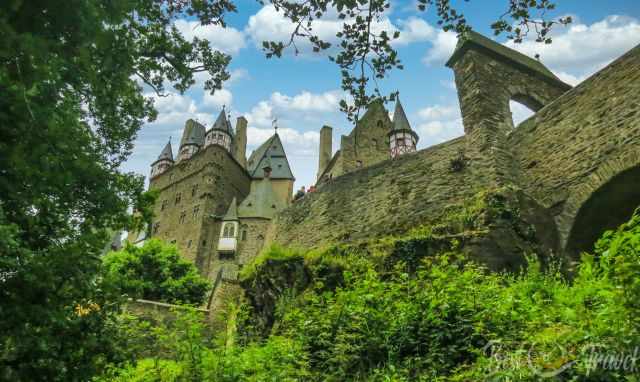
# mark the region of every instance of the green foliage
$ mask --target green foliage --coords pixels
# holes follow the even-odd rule
[[[269,260],[281,260],[302,259],[304,254],[298,250],[285,248],[277,244],[273,244],[261,252],[251,263],[241,269],[240,276],[239,274],[240,279],[248,279],[256,275],[255,273],[261,266],[263,264]]]
[[[304,254],[304,263],[313,279],[306,289],[296,292],[274,283],[291,280],[274,278],[271,284],[260,281],[260,277],[271,277],[269,267],[280,267],[287,262],[299,263],[301,253],[275,248],[264,253],[257,272],[249,275],[263,289],[247,292],[280,297],[275,314],[276,322],[265,335],[255,330],[252,336],[245,330],[265,306],[241,306],[239,310],[240,329],[243,339],[237,343],[222,339],[197,348],[205,354],[195,358],[202,361],[199,371],[186,372],[190,364],[174,357],[161,357],[164,363],[155,363],[158,373],[167,365],[182,371],[181,378],[208,381],[318,380],[329,381],[539,381],[546,375],[557,375],[551,380],[574,381],[636,381],[632,371],[596,362],[594,348],[609,354],[633,355],[640,343],[637,273],[640,236],[640,214],[639,210],[631,220],[617,230],[605,233],[596,246],[595,255],[585,255],[577,273],[570,282],[561,274],[559,264],[543,266],[532,258],[527,269],[518,274],[491,273],[454,252],[443,250],[433,254],[422,250],[421,262],[414,270],[401,261],[383,261],[404,240],[397,238],[369,245],[339,246]],[[508,202],[488,196],[492,216],[504,216]],[[146,360],[119,373],[150,373],[152,362]],[[414,244],[402,247],[405,254],[419,250],[417,243],[428,243],[428,236],[403,239]],[[339,273],[339,283],[328,283],[331,271]],[[487,212],[486,208],[472,203],[468,210]],[[264,261],[271,256],[279,261]]]
[[[182,258],[174,245],[167,245],[157,239],[149,239],[141,248],[128,244],[121,251],[108,253],[104,258],[104,279],[107,284],[116,287],[121,294],[126,294],[131,297],[171,303],[202,304],[207,293],[209,284],[207,280],[199,275],[196,267],[190,262]]]
[[[188,381],[214,381],[218,382],[247,381],[303,381],[307,375],[305,356],[300,345],[290,339],[274,336],[264,343],[257,343],[241,348],[230,346],[224,334],[215,340],[206,329],[202,316],[195,310],[175,311],[177,319],[152,326],[145,334],[141,330],[137,335],[137,343],[146,345],[145,357],[134,363],[130,363],[120,367],[112,367],[94,382],[119,381],[161,382]],[[146,326],[139,321],[138,325]]]
[[[341,110],[345,112],[351,121],[357,122],[360,110],[376,100],[393,101],[397,97],[397,93],[382,95],[378,81],[385,78],[392,69],[404,69],[396,49],[391,44],[401,36],[401,32],[377,27],[393,3],[388,0],[361,0],[357,1],[337,0],[320,0],[308,2],[300,2],[285,0],[271,0],[271,3],[287,17],[295,26],[289,38],[284,41],[264,41],[262,46],[267,58],[281,57],[286,48],[292,48],[295,54],[301,53],[298,46],[300,39],[310,44],[313,53],[329,51],[329,60],[337,65],[342,77],[342,87],[351,97],[340,101]],[[496,35],[505,33],[509,39],[519,43],[530,33],[535,33],[536,41],[548,44],[552,42],[550,31],[556,24],[567,25],[572,22],[572,17],[549,18],[549,12],[555,9],[555,2],[548,0],[506,0],[503,8],[497,13],[501,16],[490,26]],[[460,38],[471,29],[465,16],[461,11],[461,6],[449,0],[418,0],[417,7],[420,12],[435,9],[438,23],[446,31],[456,31]],[[337,44],[333,45],[319,36],[314,29],[317,21],[322,19],[328,13],[344,21],[341,29],[336,32]],[[452,163],[457,171],[462,169],[465,164],[464,160]]]

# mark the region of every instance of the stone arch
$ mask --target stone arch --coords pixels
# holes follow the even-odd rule
[[[605,230],[615,228],[629,219],[634,211],[640,204],[640,157],[637,152],[628,155],[612,159],[602,164],[582,185],[569,195],[562,212],[556,220],[564,252],[572,258],[576,260],[582,251],[591,251],[592,247],[595,242]]]
[[[461,39],[453,55],[447,64],[454,72],[465,133],[469,134],[482,129],[492,132],[503,130],[506,134],[513,126],[509,104],[512,99],[536,112],[572,88],[559,79],[540,62],[474,32],[470,32],[467,36]]]

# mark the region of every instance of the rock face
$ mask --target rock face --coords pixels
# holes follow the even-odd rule
[[[466,136],[393,160],[386,160],[361,169],[356,169],[322,184],[317,192],[307,196],[279,214],[275,226],[274,241],[289,246],[313,247],[339,242],[352,242],[406,231],[413,227],[434,222],[445,214],[447,206],[461,201],[482,190],[511,185],[520,191],[519,201],[524,223],[536,227],[536,240],[548,252],[563,252],[575,259],[578,251],[590,248],[595,236],[581,233],[588,226],[590,232],[601,232],[625,221],[640,203],[640,105],[640,47],[636,47],[601,71],[573,89],[559,80],[538,62],[475,34],[461,43],[449,63],[455,72]],[[520,232],[507,232],[497,224],[485,239],[468,243],[469,251],[507,257],[484,259],[498,268],[519,264],[515,253],[522,252]],[[538,112],[514,129],[509,110],[509,100],[519,101]]]

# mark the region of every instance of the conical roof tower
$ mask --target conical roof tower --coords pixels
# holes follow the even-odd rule
[[[417,143],[419,139],[418,135],[411,127],[401,103],[399,97],[398,97],[396,102],[392,124],[392,129],[389,133],[389,140],[391,155],[392,159],[407,153],[415,152]]]

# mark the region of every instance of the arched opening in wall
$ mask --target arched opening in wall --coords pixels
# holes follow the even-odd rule
[[[600,238],[604,231],[616,228],[623,223],[629,220],[635,210],[640,204],[640,166],[622,172],[614,177],[594,192],[580,208],[573,223],[565,249],[566,253],[576,259],[583,252],[592,253],[595,242]]]
[[[543,107],[543,105],[530,96],[515,94],[511,99],[509,103],[509,108],[511,113],[513,125],[515,127],[530,117]]]

